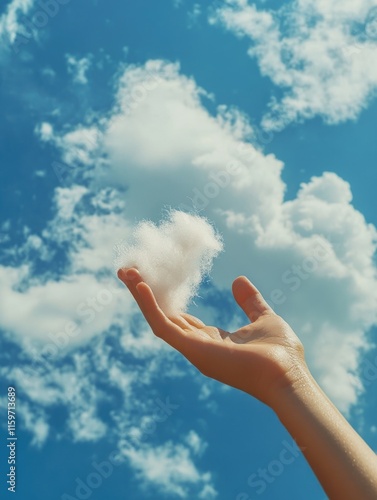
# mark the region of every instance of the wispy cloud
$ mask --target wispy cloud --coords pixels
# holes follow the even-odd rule
[[[91,55],[82,58],[78,58],[73,55],[67,54],[66,58],[67,60],[68,71],[72,76],[74,82],[80,84],[84,85],[88,83],[88,79],[87,74],[91,66],[92,62],[92,57]]]
[[[0,18],[0,37],[4,38],[8,38],[10,43],[14,43],[15,40],[20,29],[20,16],[27,14],[34,5],[36,0],[12,0],[8,5],[5,11]]]

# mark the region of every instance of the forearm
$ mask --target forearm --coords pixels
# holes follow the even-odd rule
[[[298,444],[325,491],[331,500],[353,500],[357,499],[368,500],[375,500],[377,496],[377,456],[362,439],[340,413],[323,392],[307,370],[303,370],[303,378],[290,389],[285,390],[273,406],[280,420]]]

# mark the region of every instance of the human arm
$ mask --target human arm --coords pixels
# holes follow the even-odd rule
[[[167,317],[159,307],[151,290],[136,270],[128,270],[128,278],[125,271],[119,271],[118,276],[128,287],[155,334],[180,352],[205,375],[237,388],[257,398],[272,408],[299,446],[330,499],[349,500],[359,499],[368,500],[377,499],[377,459],[375,454],[350,425],[322,391],[312,376],[306,364],[302,344],[289,325],[270,308],[256,288],[244,277],[237,278],[232,287],[235,300],[252,322],[231,334],[214,326],[207,326],[194,316],[183,314]]]

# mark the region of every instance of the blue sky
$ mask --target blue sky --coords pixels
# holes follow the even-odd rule
[[[305,346],[309,365],[321,385],[373,449],[377,451],[376,238],[377,213],[375,197],[377,144],[375,140],[377,72],[374,62],[377,54],[377,1],[360,0],[358,10],[349,2],[288,2],[283,7],[276,1],[193,2],[189,0],[53,2],[45,10],[34,0],[4,1],[0,8],[1,197],[0,260],[1,404],[4,409],[8,385],[17,390],[17,494],[20,499],[161,499],[186,498],[236,500],[288,498],[322,500],[326,497],[313,474],[272,411],[247,395],[204,378],[178,355],[154,338],[128,295],[115,278],[114,251],[131,237],[134,225],[145,217],[158,223],[166,208],[192,204],[199,191],[207,203],[202,212],[223,235],[225,251],[215,260],[212,275],[189,310],[206,321],[231,330],[245,321],[230,297],[230,284],[239,273],[249,275],[271,303],[276,288],[284,295],[284,304],[271,304],[292,324]],[[241,173],[207,197],[212,176],[224,172],[231,161],[242,162]],[[294,265],[308,269],[312,269],[292,287]],[[1,471],[7,466],[5,439],[0,451]],[[285,449],[293,459],[286,465],[280,459]],[[324,258],[318,258],[318,248],[326,250]],[[1,489],[7,494],[4,474]]]

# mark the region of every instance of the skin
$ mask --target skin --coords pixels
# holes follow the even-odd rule
[[[306,364],[302,343],[287,323],[270,308],[254,285],[244,276],[236,278],[232,287],[234,298],[251,322],[235,332],[230,333],[214,326],[207,326],[197,318],[188,314],[179,314],[167,317],[159,307],[152,291],[135,268],[118,271],[118,276],[129,289],[154,333],[181,353],[204,375],[246,392],[269,406],[294,438],[330,499],[343,500],[377,500],[377,459],[375,454],[356,432],[323,392],[311,374]]]

